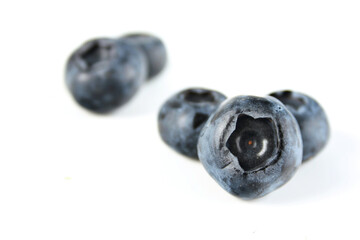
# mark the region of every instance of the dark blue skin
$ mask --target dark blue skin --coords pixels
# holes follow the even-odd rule
[[[99,113],[105,113],[111,111],[124,104],[134,95],[146,78],[147,72],[147,62],[143,53],[138,49],[130,44],[123,41],[105,38],[101,38],[88,41],[78,48],[70,57],[67,63],[66,70],[66,84],[76,101],[82,106],[89,110]]]
[[[269,94],[274,97],[281,101],[295,117],[299,125],[301,131],[303,143],[303,162],[313,157],[324,148],[329,138],[330,132],[329,124],[325,113],[322,107],[312,98],[304,94],[296,92],[285,90],[287,91],[280,91]]]
[[[166,64],[167,60],[167,55],[165,46],[163,42],[158,38],[154,36],[148,34],[140,33],[136,33],[132,34],[129,34],[122,37],[120,39],[124,40],[133,45],[141,49],[145,55],[149,64],[148,65],[148,72],[147,79],[150,79],[159,74],[164,68]]]
[[[191,158],[198,159],[197,152],[197,143],[200,132],[205,123],[208,118],[226,98],[223,94],[215,91],[199,88],[192,88],[180,92],[169,99],[162,105],[158,117],[158,128],[163,141],[176,151]]]
[[[281,102],[274,98],[270,97],[265,98],[249,96],[239,96],[226,101],[209,118],[202,130],[198,142],[198,153],[200,161],[211,176],[228,192],[244,199],[253,199],[261,197],[275,190],[287,182],[293,175],[301,163],[302,157],[302,143],[300,129],[294,117]]]

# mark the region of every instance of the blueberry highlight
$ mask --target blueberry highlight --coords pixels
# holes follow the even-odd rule
[[[82,106],[89,110],[100,113],[105,113],[111,111],[127,102],[134,95],[146,78],[147,72],[147,62],[142,52],[132,45],[124,41],[105,38],[100,38],[88,41],[79,47],[70,57],[66,66],[66,83],[68,88],[76,101]]]
[[[133,34],[128,34],[119,39],[121,39],[137,47],[143,51],[148,62],[148,72],[147,79],[151,79],[160,73],[164,68],[166,64],[167,60],[167,54],[165,46],[161,39],[151,35],[142,33],[135,33]]]
[[[191,158],[198,159],[197,152],[197,142],[202,128],[209,117],[219,106],[226,98],[224,95],[216,91],[199,88],[192,88],[180,92],[169,99],[162,105],[158,117],[158,126],[161,137],[165,143],[178,152]]]
[[[302,143],[300,129],[294,117],[282,103],[276,99],[271,97],[264,98],[251,96],[239,96],[226,101],[210,116],[202,130],[198,142],[198,155],[201,162],[207,171],[220,186],[230,193],[244,199],[253,199],[261,197],[273,191],[289,181],[302,161]]]
[[[328,141],[330,133],[330,129],[327,117],[322,107],[312,98],[304,94],[297,92],[290,91],[286,90],[287,91],[280,91],[269,94],[274,97],[281,101],[295,117],[299,125],[301,132],[303,143],[303,162],[313,157],[321,151],[325,146]]]

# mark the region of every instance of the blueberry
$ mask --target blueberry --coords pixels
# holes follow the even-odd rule
[[[166,65],[167,57],[166,49],[164,43],[158,38],[154,36],[148,34],[140,33],[133,33],[135,34],[124,35],[121,39],[140,48],[144,52],[146,57],[148,61],[148,74],[147,78],[150,79],[159,74]]]
[[[224,95],[216,91],[199,88],[192,88],[180,92],[166,101],[161,108],[158,117],[158,126],[160,134],[164,142],[180,153],[192,158],[197,159],[197,143],[200,132],[207,119],[218,107],[226,98]]]
[[[281,101],[295,117],[299,125],[301,131],[303,143],[303,162],[311,158],[324,148],[329,138],[330,130],[329,125],[326,114],[321,106],[312,98],[302,93],[289,91],[280,91],[269,94],[274,97]]]
[[[82,106],[92,111],[101,113],[108,112],[125,103],[132,97],[144,81],[147,73],[147,63],[142,52],[135,47],[123,41],[105,38],[101,38],[88,41],[78,48],[70,57],[67,63],[66,70],[66,84],[76,101]]]
[[[198,142],[198,153],[200,161],[211,176],[228,192],[244,199],[254,199],[265,195],[285,184],[293,175],[300,164],[302,159],[302,141],[299,127],[294,117],[281,102],[274,98],[270,97],[263,98],[250,96],[239,96],[226,101],[209,118],[202,130]]]

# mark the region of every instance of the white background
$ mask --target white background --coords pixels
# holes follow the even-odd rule
[[[0,2],[0,104],[1,108],[0,127],[0,240],[115,239],[359,239],[360,189],[359,91],[360,67],[360,2],[344,0],[260,1],[138,1],[134,0],[124,1],[65,1],[13,1]],[[243,201],[232,196],[219,187],[198,162],[186,158],[174,152],[162,142],[158,134],[156,118],[160,106],[168,97],[185,88],[195,86],[217,89],[230,97],[242,94],[263,96],[275,90],[290,89],[306,93],[317,99],[327,112],[331,126],[331,138],[324,151],[311,161],[302,166],[288,184],[263,198],[253,201]],[[112,114],[104,116],[95,115],[81,108],[73,101],[64,84],[64,64],[69,54],[85,40],[100,36],[114,37],[134,31],[150,32],[162,38],[168,47],[169,64],[160,76],[143,86],[131,102]]]

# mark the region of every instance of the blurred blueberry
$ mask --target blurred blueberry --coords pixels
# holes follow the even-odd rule
[[[302,144],[299,126],[293,116],[281,102],[274,98],[270,97],[263,98],[250,96],[239,96],[226,101],[213,113],[206,123],[201,132],[198,143],[198,153],[200,161],[211,176],[228,192],[245,199],[252,199],[264,196],[283,185],[292,177],[302,160]]]
[[[78,48],[70,57],[67,63],[66,70],[66,84],[76,101],[82,106],[92,111],[102,113],[111,111],[128,101],[135,93],[144,81],[147,73],[147,63],[142,52],[130,44],[123,41],[105,38],[101,38],[88,41]]]
[[[330,130],[329,125],[326,114],[321,106],[312,98],[304,94],[297,92],[290,91],[286,90],[287,91],[280,91],[269,94],[274,97],[281,101],[295,117],[299,125],[301,131],[303,143],[303,162],[311,158],[324,148],[329,138]]]
[[[161,137],[165,143],[180,153],[192,158],[197,159],[197,143],[200,132],[207,119],[218,107],[226,98],[224,95],[218,92],[211,90],[199,88],[192,88],[180,92],[169,99],[162,105],[158,117],[158,125]]]
[[[134,34],[129,34],[122,37],[120,39],[134,45],[143,51],[148,61],[148,72],[147,79],[151,79],[162,71],[166,64],[167,59],[167,55],[165,46],[163,42],[158,38],[154,36],[148,34],[140,33],[132,33]]]

